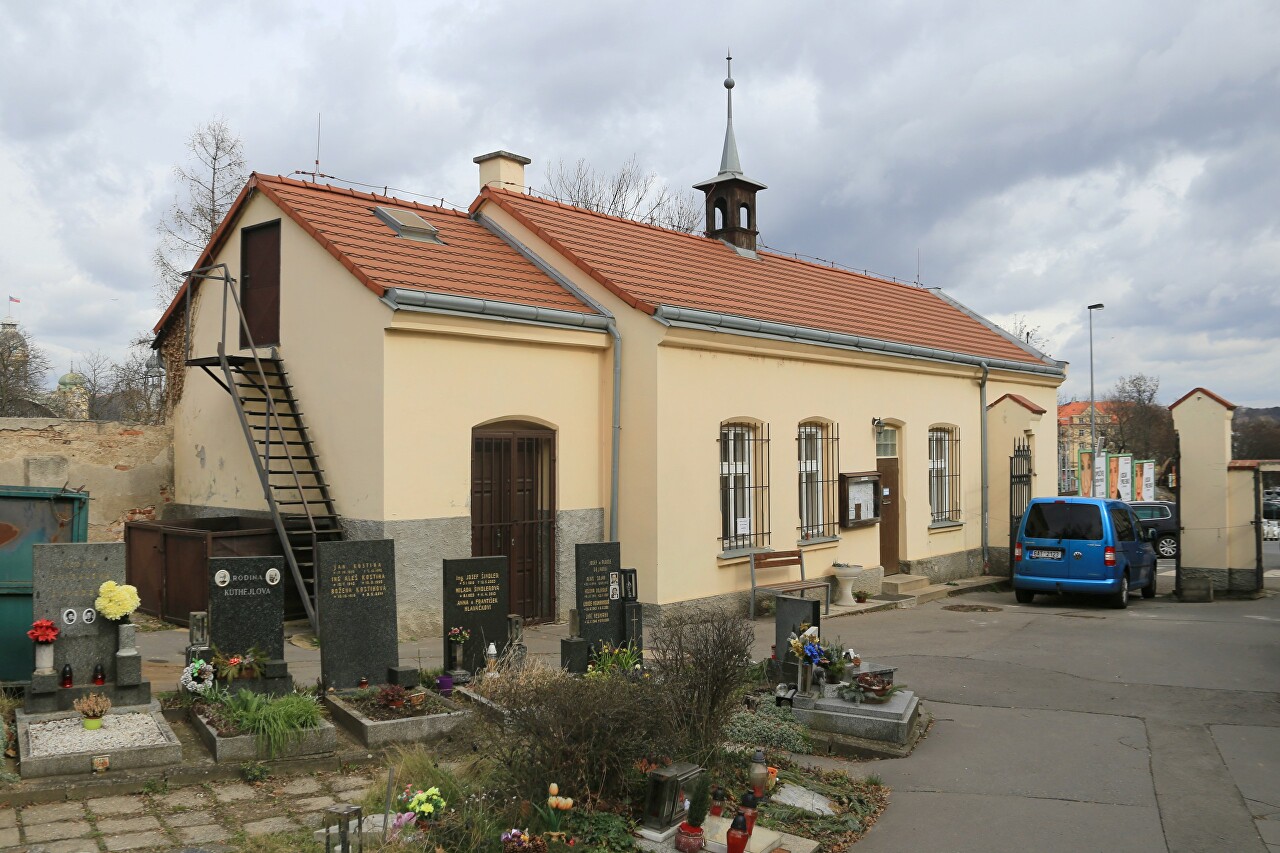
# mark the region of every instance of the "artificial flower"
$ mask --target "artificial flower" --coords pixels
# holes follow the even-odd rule
[[[95,601],[95,609],[105,617],[114,621],[122,619],[136,610],[140,604],[140,600],[136,587],[128,584],[120,585],[113,581],[107,581],[100,586],[98,596]]]
[[[56,625],[50,619],[42,619],[34,621],[31,628],[26,634],[30,639],[39,644],[49,644],[54,642],[57,638],[60,632]]]

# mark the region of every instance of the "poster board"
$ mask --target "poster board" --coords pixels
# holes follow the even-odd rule
[[[1120,500],[1128,502],[1134,500],[1134,462],[1132,453],[1114,454],[1110,457],[1111,465],[1116,473],[1116,479],[1111,485],[1109,496],[1114,496]]]

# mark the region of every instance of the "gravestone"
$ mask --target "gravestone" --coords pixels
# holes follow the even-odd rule
[[[816,626],[821,636],[821,601],[817,599],[809,599],[777,594],[775,614],[775,654],[781,665],[781,682],[790,684],[798,682],[798,661],[791,651],[788,640],[792,633],[799,634],[801,625]]]
[[[322,680],[327,688],[354,689],[363,677],[371,684],[386,683],[393,677],[390,671],[396,669],[395,679],[399,681],[405,674],[400,672],[395,577],[394,540],[385,539],[321,542],[316,545],[316,565],[318,581],[318,614]]]
[[[470,640],[463,645],[463,669],[473,673],[485,669],[484,651],[492,642],[501,656],[508,642],[509,588],[508,560],[503,556],[444,559],[443,632],[443,646],[445,667],[452,666],[451,644],[447,637],[448,631],[456,626],[470,631]]]
[[[620,564],[620,546],[618,542],[577,544],[575,553],[577,606],[582,637],[593,652],[604,642],[614,646],[623,645],[625,636],[622,572]]]
[[[141,680],[141,660],[133,646],[134,626],[112,621],[97,613],[95,603],[100,586],[107,581],[125,583],[125,547],[123,543],[82,543],[74,544],[38,544],[33,547],[33,619],[51,619],[61,632],[54,644],[54,675],[34,675],[26,700],[27,712],[67,710],[74,699],[91,691],[105,693],[117,707],[150,702],[150,684]],[[63,668],[70,663],[74,686],[70,689],[60,687]],[[93,685],[94,670],[101,665],[105,684]],[[123,666],[124,684],[118,677]]]
[[[256,648],[269,660],[283,659],[284,586],[283,582],[284,558],[279,556],[259,557],[222,557],[209,559],[209,641],[212,648],[223,655],[242,654]]]
[[[638,601],[638,574],[636,568],[622,569],[622,592],[623,600],[627,602],[634,602]]]

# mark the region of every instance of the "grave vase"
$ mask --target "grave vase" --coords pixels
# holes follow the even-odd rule
[[[455,642],[450,642],[450,651],[451,655],[450,668],[455,671],[460,671],[464,669],[464,644]]]
[[[136,646],[136,638],[137,626],[126,621],[122,621],[118,626],[118,652],[126,653],[134,650]]]
[[[52,643],[37,643],[35,647],[35,669],[37,673],[44,674],[52,674],[54,665],[54,648]]]
[[[809,694],[812,690],[813,672],[813,664],[802,661],[798,666],[798,693]]]

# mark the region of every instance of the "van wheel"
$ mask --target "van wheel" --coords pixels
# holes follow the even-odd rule
[[[1022,589],[1014,589],[1015,597],[1017,602],[1021,604],[1027,604],[1032,603],[1034,596],[1034,592]]]
[[[1129,585],[1129,575],[1126,570],[1121,580],[1120,589],[1111,596],[1110,602],[1111,606],[1117,609],[1124,609],[1128,607]]]

